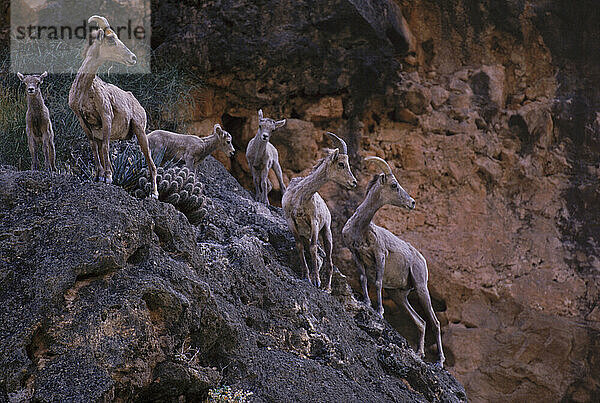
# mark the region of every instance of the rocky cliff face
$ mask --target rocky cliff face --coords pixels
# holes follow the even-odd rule
[[[243,150],[257,127],[256,110],[261,106],[268,117],[289,119],[288,125],[273,136],[287,179],[307,172],[328,141],[321,135],[327,128],[347,138],[356,175],[364,186],[372,173],[361,163],[361,156],[377,155],[391,162],[401,183],[417,201],[417,209],[410,213],[386,206],[375,220],[418,247],[429,261],[431,291],[443,328],[449,368],[464,384],[473,401],[573,400],[586,401],[598,398],[600,312],[598,279],[600,267],[599,183],[600,105],[600,57],[597,51],[599,5],[589,0],[570,4],[554,0],[522,1],[343,1],[327,2],[282,0],[265,3],[232,0],[204,2],[202,8],[187,2],[155,2],[154,46],[165,55],[177,54],[207,84],[196,95],[197,105],[181,112],[191,132],[208,133],[208,128],[220,120],[235,137],[236,148]],[[358,193],[328,185],[321,191],[333,212],[337,246],[340,229],[363,197]],[[219,157],[246,188],[252,188],[242,151],[232,161]],[[408,319],[387,302],[387,319],[411,339],[416,335]],[[338,247],[335,262],[349,276],[354,274],[348,251]],[[273,201],[281,198],[274,190]]]
[[[447,372],[420,360],[395,330],[355,301],[344,277],[337,274],[332,296],[299,280],[292,238],[278,209],[261,206],[211,157],[202,167],[202,179],[210,201],[206,220],[195,228],[171,205],[148,199],[140,201],[114,186],[81,182],[70,176],[0,169],[0,341],[0,402],[40,401],[47,402],[82,401],[202,401],[209,389],[222,384],[254,393],[252,401],[467,401],[463,387]]]

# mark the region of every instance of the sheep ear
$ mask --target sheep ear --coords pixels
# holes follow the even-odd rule
[[[259,120],[262,119],[263,119],[263,113],[262,109],[259,109],[258,114]]]
[[[47,71],[43,71],[45,72],[41,74],[40,77],[40,78],[42,82],[44,78],[47,77],[48,74]]]
[[[332,160],[337,160],[337,159],[339,155],[339,148],[338,150],[337,148],[333,150],[332,156]]]
[[[24,80],[24,78],[23,74],[19,73],[21,72],[17,72],[17,75],[21,82],[22,81]]]
[[[385,184],[387,181],[387,177],[385,173],[380,173],[379,176],[379,181],[382,183],[380,184]]]
[[[219,136],[221,137],[225,134],[224,133],[220,125],[219,124],[215,124],[213,131],[215,133]]]
[[[105,33],[103,29],[99,28],[97,31],[96,39],[99,41],[102,41],[104,39]]]
[[[282,119],[284,120],[276,121],[275,123],[275,127],[276,129],[282,127],[286,124],[286,119]]]

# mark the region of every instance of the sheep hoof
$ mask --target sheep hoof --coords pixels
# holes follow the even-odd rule
[[[152,198],[156,199],[160,198],[159,197],[157,190],[156,192],[152,192],[151,195]]]
[[[113,180],[112,182],[112,177],[107,176],[106,178],[105,176],[105,183],[110,184],[112,184]]]

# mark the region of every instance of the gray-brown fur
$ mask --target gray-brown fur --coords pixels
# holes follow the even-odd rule
[[[145,110],[131,92],[127,92],[111,84],[105,82],[95,75],[100,67],[105,61],[112,61],[128,65],[136,64],[136,57],[119,39],[104,17],[93,16],[88,19],[88,24],[96,22],[99,28],[92,36],[92,42],[84,49],[83,56],[84,60],[71,87],[69,95],[69,105],[77,117],[90,143],[96,168],[96,179],[108,183],[112,183],[112,168],[109,151],[110,140],[130,139],[135,135],[145,157],[151,177],[152,187],[151,196],[158,198],[156,183],[156,168],[151,157],[145,132],[147,119]]]
[[[27,105],[26,120],[26,131],[28,146],[32,161],[31,170],[39,170],[38,148],[41,145],[44,156],[45,169],[56,171],[55,160],[54,136],[49,111],[45,104],[42,96],[40,87],[44,79],[47,75],[47,71],[39,75],[29,75],[25,76],[21,73],[17,73],[18,78],[25,84],[26,88]]]
[[[271,168],[274,170],[282,192],[283,193],[287,190],[283,180],[281,167],[278,160],[278,154],[277,150],[269,141],[271,135],[273,131],[285,125],[286,119],[278,121],[268,118],[263,117],[262,109],[258,111],[259,125],[256,135],[252,138],[248,144],[246,152],[247,162],[252,174],[257,200],[265,204],[269,205],[268,194],[273,187],[268,178],[268,173]]]
[[[326,204],[317,191],[328,181],[333,181],[347,188],[352,188],[356,187],[357,182],[350,169],[345,142],[331,133],[327,134],[340,145],[337,149],[328,151],[328,155],[318,162],[311,173],[303,178],[293,178],[282,198],[282,207],[289,227],[294,236],[297,248],[302,260],[304,276],[308,281],[320,288],[320,266],[318,254],[318,241],[320,236],[325,255],[325,264],[327,268],[327,280],[324,288],[329,291],[331,287],[331,280],[333,271],[332,254],[331,214]],[[310,252],[312,269],[310,272],[306,261],[305,248]]]
[[[383,287],[394,301],[405,309],[418,328],[420,335],[418,354],[424,357],[424,347],[426,322],[421,318],[410,304],[407,297],[411,290],[415,290],[422,306],[436,333],[439,358],[438,363],[443,367],[444,357],[441,339],[440,324],[433,310],[427,285],[428,275],[426,260],[418,250],[389,231],[372,223],[372,219],[379,208],[387,204],[414,210],[415,202],[400,185],[386,162],[376,157],[370,157],[366,159],[375,162],[382,168],[383,173],[376,175],[369,184],[366,197],[344,226],[342,232],[343,242],[351,251],[358,272],[365,304],[371,304],[368,294],[367,277],[372,281],[374,276],[377,290],[378,314],[383,318],[382,289]]]
[[[194,170],[198,164],[214,151],[218,149],[222,151],[230,157],[234,155],[235,150],[232,144],[232,137],[228,132],[223,130],[219,124],[216,124],[211,135],[202,138],[194,135],[185,135],[163,130],[155,130],[147,135],[149,146],[153,153],[165,149],[164,158],[184,161],[189,170]]]

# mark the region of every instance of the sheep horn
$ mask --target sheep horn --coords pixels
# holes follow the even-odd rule
[[[102,16],[94,15],[89,18],[87,22],[90,24],[93,22],[96,22],[99,28],[103,29],[110,28],[110,26],[106,18]]]
[[[365,161],[369,162],[373,162],[377,164],[383,172],[389,174],[389,175],[393,175],[391,168],[386,161],[381,158],[374,156],[370,156],[365,158]]]
[[[329,132],[325,132],[333,141],[340,150],[341,154],[346,154],[347,156],[347,146],[344,140],[339,137],[333,133]]]

